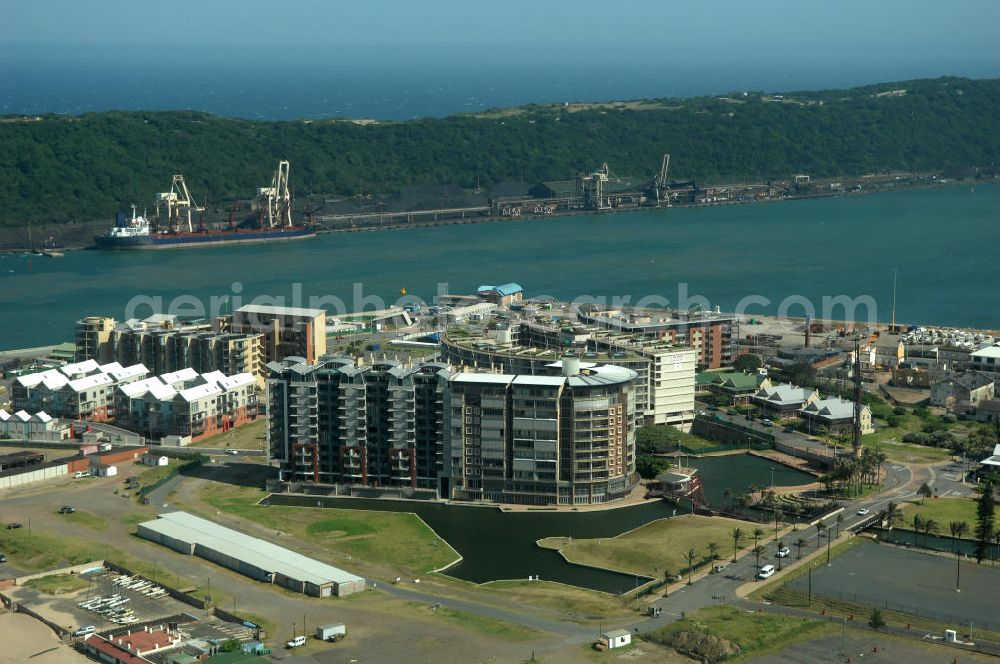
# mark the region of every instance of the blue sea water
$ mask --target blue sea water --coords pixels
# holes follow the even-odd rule
[[[666,58],[639,53],[549,52],[541,48],[493,49],[469,47],[430,47],[393,51],[387,48],[210,46],[0,44],[0,114],[80,113],[113,110],[194,110],[250,119],[324,118],[342,116],[395,120],[446,115],[525,104],[693,96],[745,90],[782,91],[842,87],[909,78],[953,74],[976,76],[996,75],[992,62],[981,66],[944,62],[927,65],[876,60],[862,67],[843,67],[814,62],[807,56],[765,62],[753,54],[727,61],[699,54]]]

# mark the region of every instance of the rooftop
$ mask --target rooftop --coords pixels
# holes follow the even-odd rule
[[[246,304],[235,311],[238,313],[248,313],[315,318],[321,316],[325,316],[326,312],[322,309],[316,309],[296,307],[284,307],[268,305]]]
[[[143,522],[141,526],[181,541],[198,543],[238,560],[242,560],[261,569],[320,586],[331,582],[338,583],[363,581],[361,577],[258,538],[252,537],[182,511],[164,513],[152,521]]]

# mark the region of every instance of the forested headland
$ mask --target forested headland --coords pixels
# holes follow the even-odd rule
[[[0,127],[0,225],[110,219],[119,204],[152,208],[154,193],[168,190],[172,173],[183,173],[196,199],[214,202],[251,198],[258,187],[268,184],[278,159],[291,160],[294,195],[350,196],[362,192],[391,192],[410,185],[452,184],[470,187],[514,180],[537,182],[572,179],[576,173],[593,171],[606,161],[617,176],[645,177],[658,170],[663,152],[672,153],[670,177],[709,183],[787,178],[795,172],[818,177],[846,177],[889,172],[994,172],[1000,153],[1000,80],[937,79],[882,84],[845,90],[787,92],[780,95],[744,91],[713,97],[645,100],[625,103],[530,106],[452,117],[401,122],[362,122],[349,120],[254,121],[190,112],[108,112],[71,116],[1,117]]]

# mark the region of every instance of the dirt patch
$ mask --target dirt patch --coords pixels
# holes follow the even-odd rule
[[[710,663],[722,661],[731,656],[740,653],[740,648],[737,644],[717,636],[695,631],[682,631],[672,635],[669,645],[681,653],[703,662]]]

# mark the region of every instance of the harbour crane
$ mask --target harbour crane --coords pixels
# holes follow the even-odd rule
[[[158,220],[160,216],[161,205],[165,206],[168,226],[171,232],[177,230],[181,223],[182,217],[186,217],[187,230],[192,233],[192,212],[204,212],[204,207],[197,205],[192,198],[182,174],[175,174],[172,178],[171,188],[170,192],[161,192],[156,195],[156,215]]]
[[[659,206],[664,203],[669,207],[670,203],[668,179],[667,179],[670,160],[670,154],[666,152],[663,156],[660,172],[655,176],[653,184],[657,206]]]
[[[292,227],[292,200],[289,187],[289,177],[290,165],[288,160],[280,160],[270,187],[262,187],[258,189],[257,205],[258,213],[258,226],[272,228],[283,225]]]

